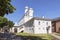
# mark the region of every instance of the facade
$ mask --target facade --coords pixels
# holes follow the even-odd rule
[[[19,30],[20,33],[22,30],[23,28],[23,32],[36,34],[43,33],[48,33],[46,32],[52,33],[52,29],[51,20],[49,19],[47,19],[43,17],[41,18],[33,17],[33,12],[34,12],[32,8],[25,7],[25,13],[23,17],[18,21],[18,24],[21,28]],[[21,31],[20,31],[20,30],[21,30]]]
[[[58,18],[56,18],[52,20],[52,31],[55,32],[60,33],[60,17]]]
[[[52,29],[51,31],[52,27],[51,24],[51,20],[42,18],[33,18],[24,24],[25,28],[24,27],[24,32],[29,33],[34,33],[35,34],[44,33],[42,34],[47,33],[47,27],[49,27],[48,32],[48,33],[52,33]]]
[[[19,26],[16,26],[12,27],[13,28],[9,31],[14,33],[15,31],[17,33],[25,31],[24,30],[24,28]],[[22,29],[22,30],[21,31],[21,29]]]

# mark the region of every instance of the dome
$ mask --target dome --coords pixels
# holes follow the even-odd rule
[[[32,9],[31,7],[30,9]]]
[[[28,6],[24,7],[27,8],[28,8]]]

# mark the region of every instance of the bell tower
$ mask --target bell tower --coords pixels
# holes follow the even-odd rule
[[[33,18],[33,9],[28,7],[27,5],[25,8],[25,12],[23,13],[25,13],[24,18],[25,23],[26,22],[32,18]]]
[[[26,6],[25,9],[25,16],[32,17],[33,17],[33,9],[32,8],[28,8],[28,6]]]
[[[25,16],[29,16],[29,9],[27,5],[25,8]]]
[[[32,17],[33,17],[33,9],[31,8],[29,8],[29,16]]]

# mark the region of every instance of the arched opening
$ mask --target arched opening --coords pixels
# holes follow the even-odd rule
[[[25,31],[23,30],[20,32],[23,33]]]
[[[17,28],[14,28],[14,32],[17,33]]]

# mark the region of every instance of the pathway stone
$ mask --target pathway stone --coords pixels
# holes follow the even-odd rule
[[[60,40],[60,36],[58,36],[54,34],[49,34],[53,37],[52,40]]]

